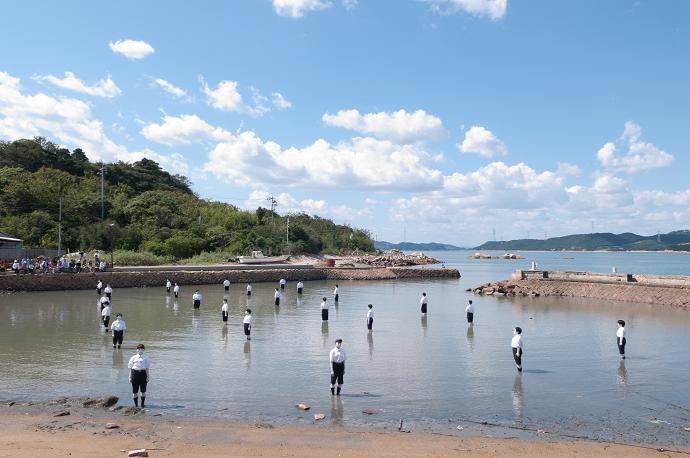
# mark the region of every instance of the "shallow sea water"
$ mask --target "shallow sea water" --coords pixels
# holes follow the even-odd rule
[[[254,284],[254,295],[249,304],[242,284],[231,285],[229,325],[223,326],[219,310],[225,293],[221,285],[199,286],[204,296],[200,312],[192,311],[191,296],[196,287],[184,285],[177,301],[162,288],[117,289],[113,291],[113,313],[123,313],[127,326],[123,350],[112,350],[111,338],[101,329],[96,291],[22,293],[0,297],[0,399],[41,400],[65,396],[118,395],[124,404],[130,403],[126,364],[138,342],[144,343],[152,363],[148,410],[198,416],[220,416],[250,421],[307,422],[313,413],[326,413],[325,423],[356,427],[395,428],[402,417],[407,428],[462,434],[455,427],[463,425],[467,433],[481,429],[486,434],[501,435],[475,423],[483,421],[516,428],[543,429],[561,434],[650,443],[688,445],[690,436],[682,427],[690,426],[690,312],[649,305],[564,298],[498,298],[473,296],[463,290],[483,282],[507,278],[515,268],[528,268],[532,258],[543,268],[608,271],[616,264],[620,271],[689,274],[690,255],[656,253],[647,258],[645,253],[529,253],[529,259],[469,261],[466,252],[432,253],[463,273],[460,280],[340,281],[340,305],[332,304],[333,281],[306,282],[304,295],[298,298],[293,281],[288,284],[279,308],[273,305],[274,284]],[[343,396],[334,398],[330,395],[328,354],[335,338],[342,338],[348,355]],[[513,326],[523,327],[525,350],[523,375],[516,374],[510,349]],[[628,360],[620,361],[614,339],[617,319],[628,322]],[[250,343],[242,333],[242,317],[248,304],[256,315]],[[466,325],[464,309],[468,299],[473,299],[476,307],[474,327]],[[319,306],[322,295],[330,298],[330,321],[322,324]],[[374,331],[369,334],[365,323],[368,302],[375,305]],[[421,317],[418,298],[424,290],[429,298],[429,314]],[[302,401],[313,407],[306,415],[293,407]],[[361,415],[365,407],[380,411],[374,416]]]

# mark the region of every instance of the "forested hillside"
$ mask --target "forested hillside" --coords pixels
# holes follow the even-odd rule
[[[41,138],[0,143],[0,230],[22,239],[25,246],[57,247],[60,199],[62,202],[62,246],[71,250],[109,249],[112,238],[116,249],[148,252],[173,259],[187,258],[205,251],[241,255],[253,249],[261,249],[265,252],[316,253],[358,249],[368,251],[373,249],[373,242],[367,231],[334,224],[331,220],[304,214],[285,215],[271,214],[270,210],[260,208],[253,212],[242,210],[230,204],[201,199],[192,192],[188,178],[163,171],[156,162],[146,159],[133,163],[91,163],[81,149],[70,151]],[[104,219],[101,219],[100,168],[104,168]],[[285,241],[286,216],[290,217],[290,243]]]

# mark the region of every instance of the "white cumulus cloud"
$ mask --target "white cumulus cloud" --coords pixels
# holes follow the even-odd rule
[[[281,16],[293,18],[295,19],[302,18],[306,12],[323,10],[332,6],[332,2],[327,0],[273,0],[273,6],[276,13]]]
[[[118,40],[115,42],[109,42],[109,47],[114,53],[122,55],[129,59],[136,60],[142,59],[155,52],[154,48],[151,45],[144,41],[138,40],[124,39],[126,40]]]
[[[64,77],[60,78],[52,75],[41,76],[36,74],[33,79],[40,82],[48,83],[61,88],[70,90],[92,96],[111,98],[115,97],[121,94],[121,90],[115,83],[109,74],[105,79],[101,79],[91,86],[88,85],[80,79],[72,72],[65,72]]]
[[[321,117],[325,124],[352,130],[401,143],[412,143],[441,137],[446,133],[441,120],[435,116],[428,114],[423,110],[418,110],[414,112],[408,112],[402,109],[394,112],[384,112],[360,114],[355,108],[348,110],[341,110],[334,114],[326,113]]]
[[[185,99],[189,98],[186,91],[182,88],[178,87],[166,80],[161,78],[153,78],[153,84],[158,87],[162,89],[166,92],[176,97]]]
[[[275,142],[262,140],[255,133],[246,131],[233,136],[230,140],[219,143],[210,153],[204,169],[218,178],[242,185],[257,183],[279,183],[289,186],[399,190],[418,190],[439,188],[442,183],[442,173],[426,166],[425,161],[430,155],[417,145],[400,145],[387,141],[370,138],[355,138],[335,144],[319,139],[304,148],[290,147],[285,149]]]
[[[233,137],[230,133],[219,127],[214,127],[196,115],[191,115],[171,116],[166,114],[163,118],[163,122],[159,124],[153,123],[146,124],[141,130],[141,134],[147,139],[152,141],[170,146],[179,145],[186,145],[199,142],[219,142],[229,140]]]
[[[110,139],[105,133],[102,122],[94,117],[89,105],[80,100],[72,98],[55,98],[42,93],[30,94],[23,92],[20,79],[12,76],[5,72],[0,72],[0,139],[11,140],[43,136],[71,148],[81,147],[91,160],[121,160],[129,163],[145,157],[152,158],[171,171],[187,171],[186,161],[180,156],[158,154],[150,150],[132,151]]]
[[[289,101],[285,99],[283,95],[277,92],[273,92],[275,93],[272,93],[272,102],[275,107],[279,109],[288,109],[292,107],[292,102]]]
[[[220,81],[215,89],[211,88],[200,76],[200,81],[202,85],[202,91],[207,97],[207,103],[214,108],[225,111],[247,114],[258,118],[270,110],[265,103],[268,100],[255,88],[250,88],[252,92],[253,105],[246,103],[239,91],[239,85],[236,81],[224,80]]]
[[[489,158],[500,155],[505,155],[507,151],[506,145],[490,131],[484,127],[480,126],[473,126],[466,131],[464,139],[462,143],[457,145],[460,151],[464,153],[476,153]]]
[[[625,125],[623,134],[617,143],[627,146],[627,153],[623,154],[619,154],[617,145],[613,142],[606,143],[597,153],[597,157],[601,164],[607,169],[614,171],[619,171],[629,173],[636,173],[656,168],[660,168],[670,165],[674,159],[672,155],[655,146],[654,144],[641,141],[641,127],[632,121],[628,121]]]
[[[442,14],[454,14],[461,11],[477,16],[483,17],[487,17],[494,21],[502,19],[505,16],[508,4],[508,0],[421,0],[431,3],[434,10]]]

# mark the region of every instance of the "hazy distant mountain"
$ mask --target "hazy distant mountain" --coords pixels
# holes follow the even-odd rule
[[[395,249],[403,251],[439,251],[462,250],[467,248],[458,247],[453,245],[432,242],[430,243],[414,243],[410,242],[394,243],[383,241],[375,241],[375,248],[383,250],[388,250]]]
[[[608,250],[613,251],[625,251],[629,250],[646,251],[661,251],[665,250],[684,251],[690,251],[690,230],[681,230],[663,234],[648,236],[643,236],[631,233],[625,233],[619,234],[605,233],[578,234],[541,240],[535,239],[522,239],[507,241],[487,242],[475,248],[476,250],[525,251],[563,250],[578,251]]]

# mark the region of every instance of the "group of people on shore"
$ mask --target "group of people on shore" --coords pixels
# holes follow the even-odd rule
[[[70,256],[65,255],[48,258],[41,256],[32,257],[26,256],[18,259],[14,259],[11,265],[11,271],[17,275],[26,275],[56,273],[106,272],[108,264],[104,259],[100,258],[99,251],[94,254],[93,260],[88,259],[88,255],[84,252],[80,252]]]
[[[141,407],[145,406],[146,389],[149,378],[150,364],[143,344],[139,344],[135,355],[131,357],[127,367],[130,371],[129,380],[132,385],[134,403],[137,407],[141,398]],[[343,339],[337,338],[333,349],[328,353],[331,370],[331,380],[330,387],[332,395],[340,395],[344,380],[346,353],[342,346]],[[103,326],[107,331],[112,311],[110,303],[112,298],[112,289],[108,283],[103,288],[103,283],[99,281],[96,288],[99,299]],[[522,372],[523,345],[522,328],[515,325],[511,342],[511,348],[517,371]],[[120,349],[126,327],[122,314],[118,313],[114,322],[110,325],[113,341],[113,348]],[[621,358],[625,359],[626,336],[625,331],[625,321],[619,319],[616,334],[616,342]],[[251,333],[253,318],[251,308],[247,307],[243,319],[243,330],[247,340],[251,340]],[[287,281],[281,278],[274,294],[274,305],[279,308],[281,295],[285,289]],[[468,326],[474,326],[475,310],[473,302],[469,300],[465,309]],[[367,304],[366,325],[369,332],[373,331],[374,311],[373,304]],[[221,306],[221,318],[223,325],[227,325],[229,314],[229,303],[226,295]],[[202,297],[200,290],[196,289],[192,296],[192,305],[194,310],[200,310]],[[424,291],[419,301],[421,314],[425,317],[428,312],[428,297]],[[176,299],[181,289],[179,284],[166,280],[165,288],[167,293],[171,293],[171,286]],[[328,321],[328,298],[323,296],[321,304],[321,313],[322,321]],[[300,279],[297,283],[297,295],[303,295],[304,284]],[[333,293],[335,304],[339,301],[339,287],[336,283]],[[249,281],[246,286],[246,294],[248,298],[252,295],[252,285]],[[223,283],[224,291],[229,293],[230,281],[226,279]]]

